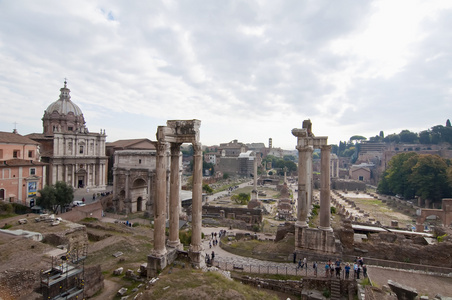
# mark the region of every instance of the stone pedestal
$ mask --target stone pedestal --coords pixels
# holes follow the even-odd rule
[[[317,229],[318,228],[298,227],[296,225],[295,230],[296,238],[295,236],[296,244],[296,249],[303,251],[307,250],[316,252],[321,253],[337,253],[335,239],[334,235],[332,231],[328,231]]]
[[[166,255],[159,256],[153,255],[155,254],[150,254],[149,256],[148,254],[147,274],[147,278],[150,279],[157,276],[167,265],[167,259]]]
[[[205,266],[205,254],[201,251],[195,251],[191,249],[190,249],[188,254],[193,267],[196,268],[201,268]]]

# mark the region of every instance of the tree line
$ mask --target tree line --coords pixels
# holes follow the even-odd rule
[[[406,152],[395,155],[389,162],[388,167],[384,172],[381,180],[378,185],[377,192],[392,195],[400,195],[407,199],[412,199],[416,197],[420,197],[425,200],[432,203],[441,203],[442,198],[447,198],[452,196],[452,161],[441,157],[437,155],[423,154],[418,154],[414,152]]]

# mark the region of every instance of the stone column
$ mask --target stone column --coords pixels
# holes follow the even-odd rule
[[[336,168],[336,172],[335,177],[338,178],[339,178],[339,161],[338,157],[335,161]]]
[[[302,147],[298,146],[297,149],[299,153],[298,168],[298,194],[297,207],[298,205],[297,212],[297,220],[296,225],[299,227],[308,227],[307,221],[308,211],[309,210],[308,205],[308,194],[307,187],[309,186],[308,181],[308,159],[310,159],[309,155],[311,152],[309,147]]]
[[[194,152],[193,159],[194,159],[193,166],[193,179],[192,202],[192,237],[189,252],[192,261],[195,266],[200,267],[205,264],[203,256],[201,252],[203,250],[201,238],[202,214],[202,151],[200,143],[193,143]]]
[[[157,148],[156,159],[156,195],[154,209],[154,248],[152,252],[152,256],[159,257],[164,256],[167,252],[165,244],[165,237],[166,215],[166,195],[167,183],[166,179],[167,165],[167,159],[166,155],[167,143],[163,142],[158,142],[156,148]]]
[[[169,237],[168,246],[175,248],[182,248],[180,243],[179,234],[179,223],[180,201],[180,197],[179,193],[180,187],[179,171],[180,151],[180,143],[171,143],[171,162],[170,179],[169,220]]]
[[[254,168],[253,173],[254,180],[253,181],[253,189],[251,193],[251,200],[258,200],[257,180],[257,156],[254,157],[253,168]]]
[[[322,145],[321,148],[321,163],[320,198],[320,224],[319,229],[330,231],[333,229],[330,226],[330,165],[330,161],[331,145]]]

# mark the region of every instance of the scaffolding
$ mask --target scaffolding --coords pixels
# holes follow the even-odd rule
[[[55,300],[85,299],[84,288],[85,282],[84,275],[84,262],[86,258],[88,245],[84,244],[80,247],[75,247],[71,250],[60,256],[51,256],[48,260],[51,269],[41,270],[40,274],[41,290],[44,299]]]

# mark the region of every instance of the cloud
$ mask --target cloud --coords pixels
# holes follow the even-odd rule
[[[75,103],[80,106],[91,131],[106,128],[109,140],[143,137],[154,138],[157,125],[163,125],[169,119],[201,119],[202,143],[217,144],[235,139],[245,142],[267,142],[271,136],[275,146],[291,149],[296,143],[296,138],[291,135],[291,128],[301,127],[302,119],[311,118],[315,135],[327,135],[334,144],[356,134],[370,137],[382,130],[386,132],[402,129],[422,130],[445,121],[451,105],[450,71],[451,5],[444,1],[359,1],[286,1],[282,2],[256,1],[155,1],[125,3],[121,1],[24,1],[0,1],[0,104],[11,112],[0,120],[1,130],[11,131],[12,123],[17,121],[21,133],[42,132],[41,118],[48,105],[57,99],[65,76]]]

